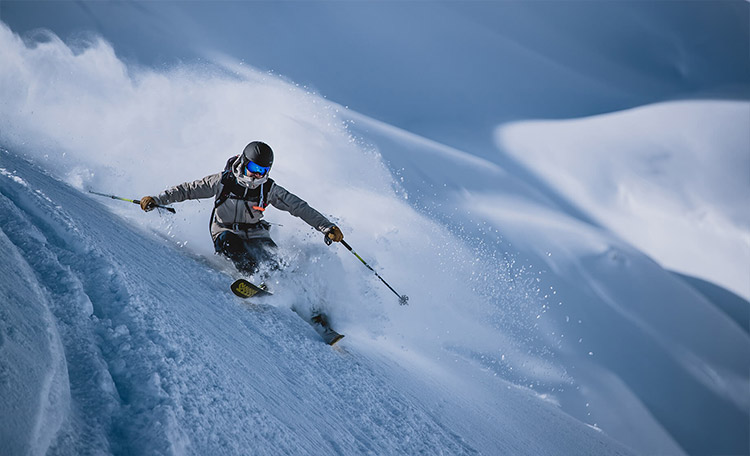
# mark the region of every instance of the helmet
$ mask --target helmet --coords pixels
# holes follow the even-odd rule
[[[253,141],[246,146],[243,152],[245,163],[251,161],[262,167],[271,167],[274,159],[274,155],[271,147],[264,143],[259,141]]]
[[[274,158],[272,149],[265,143],[258,141],[253,141],[246,146],[242,154],[237,159],[232,166],[232,170],[237,182],[241,185],[252,189],[256,188],[264,183],[268,180],[268,175]],[[257,177],[247,173],[248,165],[252,161],[257,167],[268,168],[263,172],[261,177]]]

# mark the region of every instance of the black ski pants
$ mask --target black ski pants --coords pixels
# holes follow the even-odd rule
[[[277,246],[271,238],[262,238],[245,240],[236,234],[230,231],[223,231],[217,237],[214,242],[216,252],[225,256],[232,260],[238,270],[243,273],[251,275],[258,271],[260,265],[266,263],[273,269],[279,268],[275,253]]]

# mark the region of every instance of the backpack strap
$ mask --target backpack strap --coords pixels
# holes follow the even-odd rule
[[[215,202],[209,221],[209,232],[211,232],[211,228],[215,217],[215,210],[227,200],[230,196],[232,187],[230,182],[233,178],[232,171],[231,169],[233,164],[240,155],[236,155],[229,158],[222,173],[220,181],[221,189],[215,200]]]
[[[236,180],[233,175],[231,169],[233,164],[240,155],[236,155],[229,158],[222,173],[220,182],[221,190],[215,200],[214,210],[227,200],[232,192],[233,184],[236,184]]]
[[[233,174],[231,170],[226,170],[222,172],[220,183],[221,189],[215,200],[214,209],[218,208],[220,206],[231,196],[233,187],[237,184]]]
[[[258,205],[252,207],[253,209],[258,210],[262,212],[265,210],[268,205],[267,199],[271,189],[274,183],[273,179],[269,178],[261,185],[259,194],[260,198]],[[247,200],[246,203],[247,206]]]

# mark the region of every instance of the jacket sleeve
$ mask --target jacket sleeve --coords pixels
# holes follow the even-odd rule
[[[324,216],[316,210],[309,206],[307,202],[275,183],[269,192],[268,199],[270,204],[279,209],[286,211],[295,216],[300,218],[318,231],[322,231],[334,225]]]
[[[192,182],[186,182],[176,186],[167,189],[156,197],[157,203],[161,205],[165,205],[177,202],[181,202],[190,199],[197,199],[214,197],[218,189],[221,179],[221,175],[217,173]]]

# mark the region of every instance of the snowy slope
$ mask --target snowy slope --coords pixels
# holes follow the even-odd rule
[[[428,140],[348,110],[296,86],[224,58],[215,65],[183,65],[157,71],[124,64],[107,43],[98,41],[71,49],[52,34],[31,46],[0,26],[1,86],[0,137],[10,152],[0,154],[2,271],[13,270],[0,280],[3,299],[3,408],[25,412],[0,422],[3,443],[10,450],[72,454],[84,452],[200,454],[275,453],[622,454],[747,453],[750,340],[747,331],[698,290],[639,251],[642,246],[595,221],[597,212],[519,170]],[[356,250],[412,301],[406,309],[341,246],[326,247],[305,224],[277,211],[268,214],[290,269],[273,277],[277,296],[251,311],[225,292],[231,270],[212,254],[207,229],[210,202],[180,203],[176,217],[141,212],[133,205],[85,196],[87,187],[135,198],[216,171],[250,139],[265,139],[278,151],[273,177],[337,221]],[[346,337],[339,352],[330,350],[290,308],[306,309],[322,304]],[[43,172],[20,159],[29,157]]]
[[[439,366],[411,365],[388,359],[389,343],[354,334],[341,351],[324,345],[310,326],[283,306],[246,306],[227,292],[228,276],[151,236],[129,227],[97,202],[46,175],[8,152],[1,152],[2,256],[5,274],[2,280],[3,313],[2,326],[3,381],[2,409],[17,412],[3,415],[2,426],[2,454],[78,454],[92,452],[146,454],[316,454],[337,453],[414,454],[419,452],[461,454],[555,454],[561,449],[570,454],[628,454],[624,447],[561,412],[557,407],[480,369],[470,384]]]
[[[537,283],[542,308],[531,306],[513,290],[518,281],[505,280],[484,270],[478,273],[479,290],[489,301],[502,303],[500,327],[516,335],[515,344],[552,351],[550,358],[558,362],[565,374],[552,374],[551,366],[538,358],[508,365],[515,375],[520,371],[537,381],[536,390],[553,395],[570,414],[595,424],[646,453],[676,453],[658,434],[662,427],[691,454],[744,452],[746,444],[750,401],[747,371],[750,348],[747,326],[726,312],[722,301],[715,302],[619,238],[558,197],[515,176],[495,164],[355,115],[354,127],[380,144],[384,157],[397,172],[413,205],[450,228],[460,240],[473,246],[478,256],[488,256],[507,266],[510,273],[521,272],[520,282],[531,281]],[[748,303],[739,297],[740,315],[747,315]],[[572,389],[562,379],[574,377]]]

